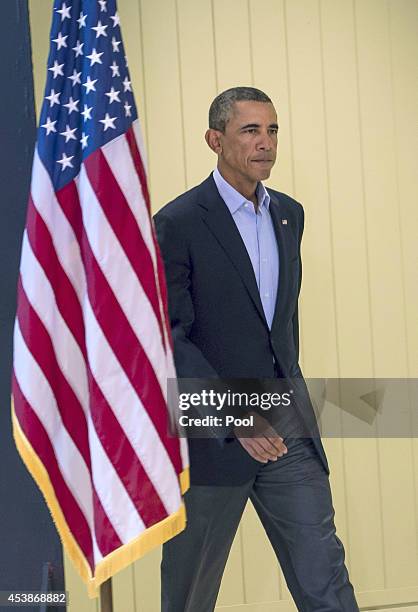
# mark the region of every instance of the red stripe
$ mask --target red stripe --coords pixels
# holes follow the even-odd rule
[[[31,305],[23,288],[21,278],[18,280],[18,319],[23,338],[31,353],[43,372],[52,390],[64,425],[80,452],[91,474],[91,468],[87,425],[83,409],[76,395],[64,376],[57,361],[54,347],[48,332],[36,312]],[[49,306],[54,309],[54,303]],[[58,328],[55,333],[59,334]]]
[[[53,289],[58,309],[79,346],[86,361],[86,353],[84,324],[82,312],[77,295],[58,259],[50,233],[43,219],[39,214],[30,196],[27,217],[27,228],[28,238],[34,253]],[[87,431],[87,427],[84,414],[78,411],[77,421],[65,407],[67,403],[60,395],[59,390],[53,382],[55,378],[55,372],[59,372],[58,376],[63,377],[56,360],[55,355],[50,338],[34,311],[29,325],[29,304],[23,291],[19,295],[18,315],[22,333],[28,346],[50,383],[57,398],[57,402],[63,422],[82,455],[91,474],[90,450],[86,448],[84,441],[80,439],[82,431]],[[94,488],[93,489],[94,514],[99,518],[95,523],[95,533],[100,551],[104,555],[114,549],[109,549],[110,542],[116,548],[122,544],[109,521]],[[48,368],[48,356],[45,350],[45,346],[49,346],[49,358],[50,364]],[[68,387],[64,378],[64,398]],[[30,341],[30,332],[34,335],[34,342]],[[69,397],[74,395],[70,387]]]
[[[98,149],[85,160],[85,167],[91,186],[98,196],[100,204],[128,259],[144,291],[150,302],[159,325],[162,344],[165,350],[165,342],[162,325],[154,268],[150,253],[144,241],[136,220],[102,151]],[[123,163],[123,160],[118,160],[118,163]],[[106,188],[102,189],[104,184]]]
[[[108,341],[138,396],[141,400],[167,450],[169,456],[177,473],[181,472],[181,461],[178,440],[167,436],[168,430],[168,416],[165,401],[159,384],[151,364],[99,266],[91,249],[81,221],[81,209],[73,204],[78,196],[74,183],[71,183],[57,193],[58,200],[71,225],[78,239],[87,276],[89,299],[96,317]]]
[[[143,195],[145,201],[151,218],[151,213],[150,198],[148,188],[145,168],[142,159],[137,143],[133,126],[131,126],[125,134],[131,154],[140,182]],[[160,295],[163,302],[163,307],[165,319],[164,324],[170,343],[171,348],[173,351],[173,344],[171,334],[171,328],[169,323],[168,308],[168,301],[166,284],[165,279],[165,272],[153,222],[151,221],[152,234],[154,247],[157,259],[157,270]]]
[[[134,450],[125,435],[111,409],[101,392],[88,366],[87,371],[91,398],[90,411],[95,429],[111,461],[138,511],[145,514],[141,518],[147,526],[165,518],[167,513]],[[35,357],[44,371],[54,391],[58,391],[57,402],[68,430],[85,458],[90,467],[89,457],[85,457],[84,451],[88,453],[88,449],[84,448],[77,437],[77,429],[84,416],[81,405],[78,404],[79,412],[72,410],[69,419],[65,418],[66,406],[75,396],[62,374],[56,361],[53,346],[46,329],[42,335],[39,325],[34,332]],[[53,287],[60,286],[60,274],[66,274],[57,261],[53,244],[48,230],[32,204],[32,218],[38,216],[41,222],[42,231],[40,244],[51,249],[50,254],[54,254],[53,261],[54,276],[50,269],[47,254],[43,253],[43,262]],[[75,315],[75,319],[82,319],[81,306],[70,282],[66,287],[67,293],[60,295],[64,304],[69,293],[73,292],[73,311],[65,321],[72,332],[73,320],[71,315]],[[138,488],[138,482],[143,482],[143,488],[149,497],[150,504],[143,504],[142,488]],[[47,370],[48,356],[54,359],[55,371]],[[100,544],[105,536],[101,529],[98,535],[98,543],[103,554],[105,554]],[[111,541],[121,542],[112,527]],[[82,339],[82,351],[87,359],[84,336]],[[59,385],[66,385],[61,395]],[[37,244],[33,251],[38,256]],[[75,206],[79,205],[77,196]],[[105,514],[102,508],[101,515]]]
[[[133,161],[140,181],[143,197],[145,201],[148,211],[148,212],[151,217],[151,212],[150,199],[147,182],[146,173],[142,158],[139,150],[137,144],[134,129],[132,125],[127,131],[125,135],[129,146]]]
[[[149,527],[167,517],[168,513],[160,499],[157,492],[137,456],[134,450],[97,384],[93,379],[91,391],[95,414],[101,417],[95,419],[95,427],[98,434],[103,443],[104,448],[109,458],[115,466],[116,470],[145,525]]]
[[[93,572],[94,568],[92,540],[90,529],[86,519],[62,476],[52,445],[43,425],[22,392],[15,376],[12,382],[15,412],[22,430],[47,471],[57,499],[69,528]]]
[[[81,349],[86,360],[85,335],[85,329],[81,307],[76,293],[62,266],[58,259],[52,238],[47,226],[34,205],[32,198],[30,196],[29,200],[27,218],[27,231],[29,240],[36,257],[47,277],[53,289],[58,308],[62,316],[73,334]]]

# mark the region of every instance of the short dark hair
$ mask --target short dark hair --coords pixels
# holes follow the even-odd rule
[[[266,94],[260,90],[252,87],[242,87],[237,87],[231,88],[219,94],[213,101],[209,110],[209,128],[224,132],[227,123],[230,117],[233,106],[236,102],[243,101],[255,101],[265,103],[271,103],[271,99]]]

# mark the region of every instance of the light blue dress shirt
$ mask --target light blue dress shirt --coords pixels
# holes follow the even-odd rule
[[[256,214],[253,202],[247,200],[223,178],[217,167],[212,174],[220,195],[230,212],[244,243],[252,264],[265,316],[270,330],[272,324],[276,301],[279,278],[279,256],[274,228],[269,208],[270,204],[270,196],[262,183],[258,183],[256,194],[258,202],[258,210]]]

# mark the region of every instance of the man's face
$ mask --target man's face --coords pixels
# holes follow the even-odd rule
[[[231,179],[235,179],[238,183],[243,182],[252,183],[267,179],[276,160],[277,148],[277,134],[278,130],[277,117],[274,106],[270,103],[251,101],[241,101],[235,103],[224,133],[219,133],[219,168]]]

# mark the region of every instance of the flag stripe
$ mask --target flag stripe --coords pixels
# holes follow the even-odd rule
[[[96,318],[116,356],[142,403],[147,409],[154,425],[161,439],[165,439],[167,435],[167,416],[164,397],[148,357],[133,331],[131,326],[100,268],[90,247],[81,219],[80,209],[74,205],[74,201],[77,197],[75,185],[71,183],[64,189],[57,193],[59,203],[67,217],[81,246],[81,251],[85,268],[90,273],[86,276],[90,301]],[[168,453],[176,471],[180,473],[182,468],[180,458],[178,442],[175,438],[166,438],[165,443]],[[141,363],[141,372],[137,368],[138,359]],[[102,308],[102,304],[106,304],[106,308]]]
[[[61,0],[54,0],[46,83],[34,159],[26,229],[23,238],[14,339],[14,434],[19,452],[45,496],[64,544],[93,597],[104,580],[185,527],[182,493],[188,486],[187,440],[170,437],[167,380],[175,375],[163,266],[152,221],[143,143],[117,16],[116,0],[106,0],[106,9],[92,1],[85,16],[79,0],[67,7]]]
[[[125,137],[126,136],[131,154],[136,170],[138,176],[140,181],[143,197],[147,207],[150,216],[151,212],[150,200],[147,182],[145,169],[140,153],[138,149],[137,142],[134,130],[132,126],[127,130]]]
[[[174,512],[178,507],[180,499],[178,489],[174,486],[178,481],[177,476],[167,451],[156,430],[149,415],[120,365],[94,315],[89,305],[84,312],[88,333],[96,337],[96,342],[101,351],[91,351],[89,355],[89,363],[94,377],[130,442],[137,453],[149,477],[152,481],[162,502],[169,512]],[[125,409],[129,405],[129,411]]]
[[[64,479],[53,447],[42,423],[23,393],[15,376],[13,376],[13,394],[15,401],[15,412],[21,427],[46,469],[67,523],[84,554],[90,566],[94,568],[92,539],[89,526],[84,515]]]
[[[77,341],[84,356],[86,356],[85,343],[85,329],[79,299],[70,280],[69,279],[58,258],[56,249],[47,225],[38,211],[34,201],[30,196],[27,217],[27,232],[30,243],[38,261],[53,288],[54,294],[60,313]],[[36,282],[36,278],[25,258],[22,257],[22,267],[27,267]],[[61,255],[66,247],[63,241]],[[71,247],[74,252],[74,238]],[[73,254],[72,260],[76,260]]]
[[[118,240],[104,214],[100,202],[91,186],[83,166],[77,184],[82,215],[83,228],[87,238],[89,247],[106,281],[117,302],[118,310],[122,311],[131,328],[142,347],[143,351],[151,365],[153,372],[161,387],[162,393],[166,395],[165,379],[162,375],[160,364],[165,362],[165,353],[159,332],[159,327],[155,315],[133,270]],[[90,273],[90,267],[84,262],[86,269]],[[99,299],[101,295],[97,294],[95,298]],[[111,251],[112,257],[108,257]],[[89,284],[89,273],[87,279]]]
[[[92,401],[89,412],[88,386],[86,376],[90,374],[83,359],[80,349],[69,332],[64,320],[60,319],[59,311],[53,315],[51,309],[46,306],[54,304],[54,296],[51,287],[46,279],[28,242],[24,240],[22,254],[26,263],[22,268],[22,278],[24,286],[29,287],[32,305],[37,304],[37,313],[41,315],[52,340],[53,348],[58,358],[59,364],[65,375],[81,402],[81,406],[89,421],[93,418],[95,423],[105,418],[102,405],[99,412]],[[90,452],[103,469],[109,469],[109,480],[115,490],[119,490],[122,486],[118,481],[119,479],[102,447],[102,443],[109,444],[106,440],[99,440],[94,427],[90,426]],[[109,488],[98,479],[97,492],[109,516],[117,516],[117,497],[111,498],[108,494]],[[66,396],[58,400],[59,409],[65,411]],[[138,527],[139,523],[136,510],[133,514],[133,525]],[[51,386],[57,396],[56,379],[52,376]],[[129,536],[114,533],[110,535],[114,540]],[[46,237],[49,231],[41,224],[42,230],[41,237]],[[76,297],[73,303],[75,308],[80,308]],[[54,278],[55,285],[59,284],[61,277]],[[32,276],[25,274],[26,269],[31,269]],[[107,433],[108,438],[112,437],[113,433],[110,429]],[[38,240],[38,245],[45,246],[43,242]],[[27,276],[29,280],[26,285],[24,280]],[[53,316],[52,320],[48,322],[48,316]],[[117,454],[118,459],[124,455]],[[73,414],[72,418],[76,418],[77,414]],[[57,268],[59,274],[61,269]],[[62,295],[64,301],[66,296]]]
[[[16,319],[14,337],[14,374],[22,393],[44,427],[56,455],[60,470],[68,488],[71,492],[86,520],[92,534],[93,518],[92,491],[90,475],[87,467],[79,451],[64,427],[51,389],[37,363],[32,356],[22,336],[18,319]],[[36,438],[35,433],[32,434],[31,441]],[[94,548],[98,547],[93,539]]]
[[[63,320],[60,325],[54,341],[59,345],[54,347],[48,332],[42,335],[35,319],[28,322],[28,328],[32,327],[33,342],[31,348],[33,354],[45,373],[45,365],[49,354],[57,371],[46,377],[54,391],[61,414],[70,412],[70,418],[63,421],[70,426],[69,431],[80,450],[84,448],[87,454],[83,455],[90,469],[90,458],[87,451],[87,443],[83,445],[77,436],[79,418],[81,423],[88,408],[88,402],[86,371],[81,371],[87,367],[84,362],[74,368],[74,362],[82,361],[75,346],[68,342],[64,347],[62,344],[68,332]],[[136,483],[130,482],[126,475],[136,469],[139,476],[144,476],[144,486],[153,502],[152,509],[159,509],[158,519],[164,518],[165,512],[151,482],[145,478],[145,473],[129,442],[122,436],[120,440],[120,448],[115,447],[115,436],[120,428],[118,423],[106,402],[95,381],[91,378],[90,383],[92,390],[91,414],[100,442],[93,438],[91,442],[93,451],[95,445],[102,443],[106,449],[109,459],[117,468],[118,473],[138,511],[147,515],[141,519],[146,523],[152,523],[151,512],[147,513]],[[84,413],[81,404],[77,404],[82,412],[77,415],[71,400],[78,401],[72,389],[62,374],[56,361],[54,349],[58,349],[58,354],[65,355],[64,360],[68,366],[71,362],[76,373],[71,376],[85,405]],[[63,272],[55,258],[51,257],[53,246],[47,229],[41,219],[39,225],[41,230],[38,242],[40,249],[50,247],[49,256],[45,253],[44,261],[48,270],[50,260],[55,262],[54,287],[59,286]],[[36,263],[24,249],[25,260],[32,271],[36,270]],[[39,271],[30,278],[39,285],[42,275]],[[43,283],[41,295],[45,297],[52,290]],[[78,300],[75,296],[72,302],[75,313],[80,308]],[[23,315],[26,317],[25,302],[22,302]],[[67,299],[67,294],[61,296],[65,305]],[[50,303],[54,300],[52,294],[47,302]],[[115,533],[111,535],[114,540],[119,538]],[[34,209],[31,216],[35,218],[37,214]],[[38,309],[45,315],[45,308]],[[71,293],[69,284],[67,286],[68,293]],[[41,346],[44,359],[41,360]],[[69,318],[70,325],[74,319]],[[85,418],[83,426],[86,430]],[[86,378],[86,384],[81,384]],[[33,317],[37,316],[34,310]]]
[[[86,160],[85,167],[90,184],[94,192],[100,195],[100,205],[120,244],[145,293],[144,300],[148,299],[153,309],[160,332],[162,344],[165,345],[165,341],[160,316],[160,307],[156,287],[154,266],[148,249],[144,241],[136,220],[113,174],[103,153],[99,150]],[[101,189],[102,183],[106,184],[106,190]]]
[[[89,450],[87,425],[83,409],[71,386],[63,375],[56,359],[55,351],[50,337],[42,322],[28,300],[20,278],[18,282],[18,295],[20,306],[18,316],[19,323],[23,338],[33,357],[37,362],[54,393],[63,424],[79,450],[91,474],[91,466]]]

